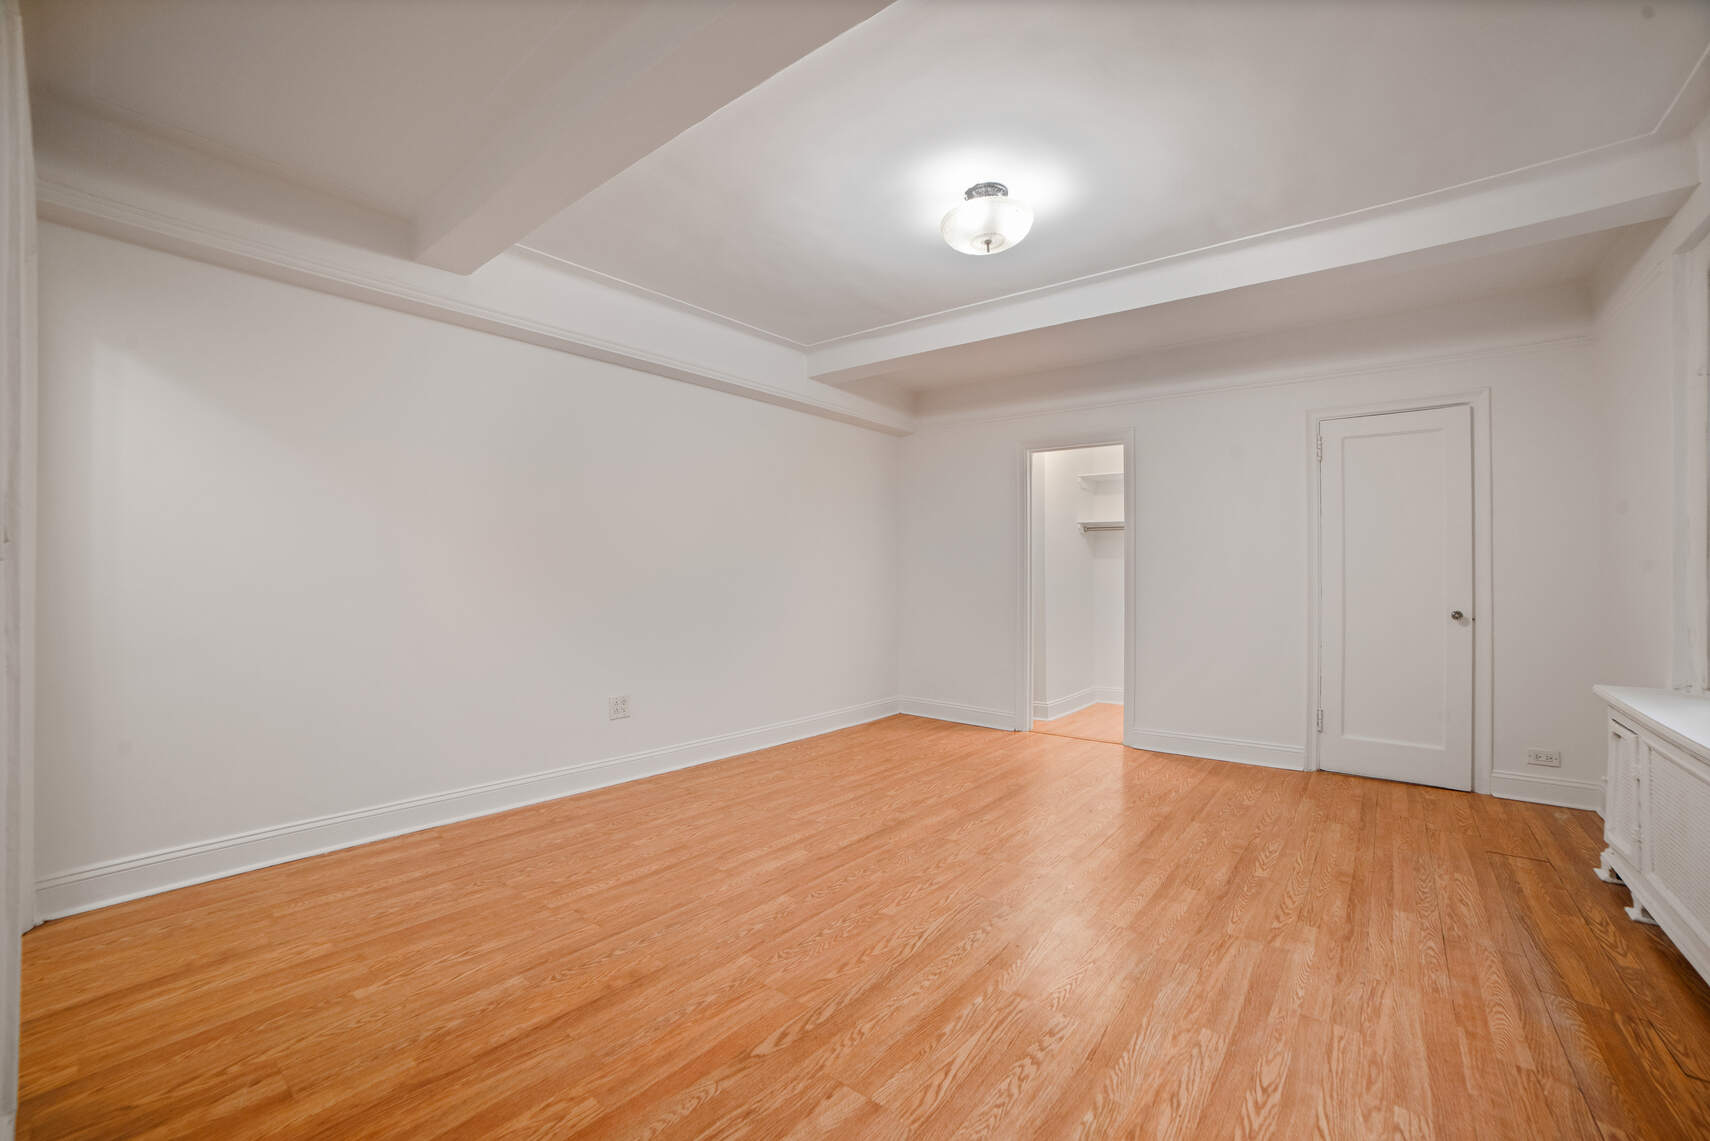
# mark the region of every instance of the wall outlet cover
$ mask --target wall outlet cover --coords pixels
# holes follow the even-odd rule
[[[1527,753],[1527,761],[1528,765],[1558,768],[1562,767],[1562,753],[1558,750],[1529,749]]]
[[[608,718],[613,720],[626,718],[630,717],[629,702],[629,695],[609,697],[608,712]]]

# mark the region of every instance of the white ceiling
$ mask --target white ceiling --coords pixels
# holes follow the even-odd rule
[[[45,208],[56,218],[124,233],[164,225],[162,241],[353,288],[405,280],[400,305],[442,296],[448,313],[513,314],[525,340],[547,322],[568,345],[896,429],[896,409],[986,383],[1182,344],[1586,277],[1608,228],[1668,217],[1702,179],[1692,128],[1710,107],[1710,0],[895,0],[330,0],[23,0]],[[995,258],[966,258],[941,243],[938,220],[967,185],[1003,180],[1039,214],[1029,241]]]
[[[388,213],[408,218],[506,120],[522,112],[550,78],[586,66],[622,26],[626,5],[602,0],[482,0],[478,3],[412,0],[25,0],[24,13],[32,87],[76,104],[104,111],[147,129]]]
[[[1112,3],[1108,0],[1027,4],[1000,0],[901,0],[698,123],[565,210],[525,242],[552,256],[806,345],[1256,234],[1369,208],[1629,139],[1655,129],[1710,40],[1710,4],[1474,0]],[[970,258],[947,249],[936,234],[939,218],[967,184],[1002,179],[1039,214],[1029,241],[996,258]]]

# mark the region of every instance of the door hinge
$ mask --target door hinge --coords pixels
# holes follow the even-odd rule
[[[1324,446],[1322,436],[1318,436],[1316,442],[1317,461],[1322,463],[1324,454]]]
[[[1316,730],[1320,733],[1324,731],[1324,712],[1321,708],[1316,711]]]

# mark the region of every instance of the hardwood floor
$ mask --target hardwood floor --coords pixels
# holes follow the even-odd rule
[[[53,922],[25,936],[21,1137],[1084,1137],[1704,1138],[1710,1135],[1710,992],[1659,933],[1624,917],[1625,892],[1593,878],[1600,824],[1596,815],[1330,774],[1303,774],[1133,751],[1112,744],[899,717],[730,760],[293,863]]]
[[[1110,703],[1095,703],[1073,713],[1051,720],[1035,720],[1033,732],[1120,744],[1123,739],[1123,705]]]

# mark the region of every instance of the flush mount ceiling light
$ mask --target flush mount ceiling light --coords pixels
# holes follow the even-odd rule
[[[970,187],[965,193],[965,200],[951,209],[942,219],[941,232],[946,242],[959,252],[980,256],[997,253],[1016,245],[1027,236],[1033,221],[1033,211],[1029,206],[1009,197],[1007,188],[998,182],[983,182]]]

